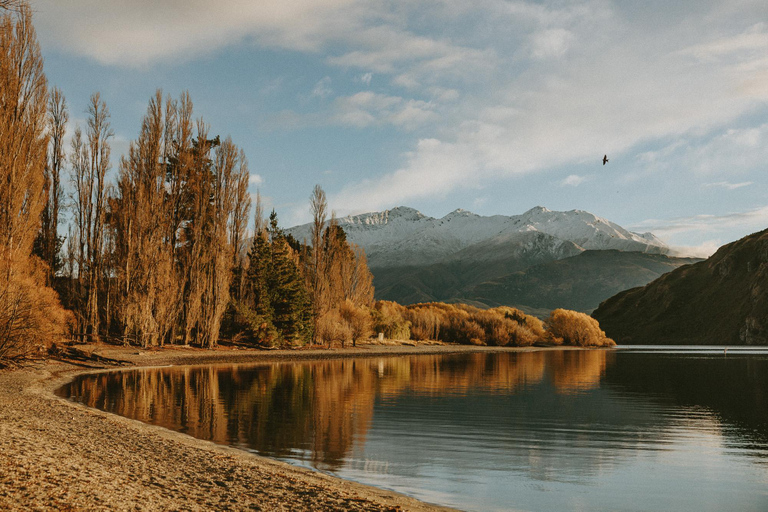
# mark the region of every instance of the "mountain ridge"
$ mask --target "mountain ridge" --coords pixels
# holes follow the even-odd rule
[[[508,216],[503,215],[483,216],[459,208],[438,219],[423,214],[414,208],[400,206],[392,209],[339,218],[337,222],[345,231],[349,240],[365,249],[371,267],[399,266],[405,263],[422,265],[450,261],[461,251],[477,244],[488,244],[492,246],[504,246],[506,241],[513,241],[520,233],[537,232],[577,245],[580,250],[615,250],[663,254],[669,253],[669,247],[650,233],[634,233],[612,222],[583,210],[555,211],[539,206],[532,208],[520,215]],[[285,230],[299,240],[309,240],[311,225],[305,224]]]

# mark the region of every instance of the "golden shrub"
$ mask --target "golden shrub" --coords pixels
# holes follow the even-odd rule
[[[63,341],[74,319],[72,314],[60,305],[57,293],[52,289],[44,285],[46,272],[45,265],[36,258],[31,258],[22,264],[10,264],[0,265],[0,331],[0,359],[27,356],[37,353],[43,353],[55,343]]]
[[[386,338],[391,339],[410,339],[411,335],[410,328],[410,322],[405,318],[406,308],[394,302],[386,301],[379,301],[375,303],[374,308],[371,313],[373,321],[373,327],[374,333],[383,333]]]
[[[369,309],[364,306],[356,306],[350,299],[346,299],[341,305],[339,309],[340,316],[348,325],[351,331],[351,338],[354,346],[357,342],[370,338],[373,332],[372,328],[373,322]]]
[[[561,342],[568,345],[585,346],[612,346],[616,343],[611,339],[606,337],[605,332],[601,330],[598,321],[583,313],[561,309],[557,309],[551,312],[547,321],[549,336],[553,342]]]
[[[351,327],[344,319],[338,310],[332,310],[318,317],[316,336],[319,342],[330,346],[335,343],[344,347],[346,343],[351,343],[353,339],[353,332]]]

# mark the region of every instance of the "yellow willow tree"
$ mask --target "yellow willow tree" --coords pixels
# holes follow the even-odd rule
[[[22,4],[16,13],[6,13],[0,17],[0,357],[21,354],[62,334],[65,328],[66,314],[60,307],[55,293],[45,286],[46,271],[41,261],[30,255],[40,224],[40,215],[45,205],[44,193],[47,137],[46,122],[48,93],[41,54],[32,23],[32,14],[28,5]]]

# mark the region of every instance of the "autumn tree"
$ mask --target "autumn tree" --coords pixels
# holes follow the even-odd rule
[[[324,276],[326,259],[323,250],[322,238],[327,218],[327,205],[326,194],[319,184],[314,187],[310,200],[310,206],[313,217],[310,234],[311,254],[305,272],[307,278],[310,295],[313,306],[313,341],[315,341],[318,320],[324,312],[323,308],[324,304],[323,297],[325,291],[326,281]]]
[[[88,335],[91,340],[98,339],[100,324],[99,291],[100,285],[103,280],[104,262],[105,222],[107,194],[107,173],[111,165],[110,160],[111,151],[110,140],[114,135],[109,123],[110,113],[99,93],[95,93],[91,96],[87,112],[88,116],[85,134],[77,127],[72,140],[71,157],[71,180],[73,187],[73,204],[78,240],[77,271],[78,291],[75,304],[80,332]]]
[[[313,216],[310,235],[312,246],[308,252],[312,256],[304,263],[305,273],[312,300],[315,340],[328,344],[338,341],[343,345],[348,341],[355,342],[366,337],[370,331],[370,326],[360,324],[360,319],[370,318],[369,309],[373,302],[373,282],[364,251],[357,246],[348,242],[346,234],[333,213],[327,221],[327,205],[325,193],[320,186],[316,185],[310,198],[310,205]]]
[[[48,96],[47,83],[43,70],[43,62],[32,21],[32,12],[26,3],[11,3],[19,7],[17,11],[0,15],[0,358],[27,353],[37,345],[51,342],[63,334],[67,319],[65,312],[60,308],[55,292],[45,285],[47,271],[38,258],[32,256],[33,245],[40,226],[40,216],[46,204],[44,189],[45,185],[46,150],[48,143],[46,117]],[[2,7],[12,5],[7,2]]]
[[[63,191],[61,181],[63,165],[65,160],[64,138],[69,117],[65,99],[62,93],[58,88],[53,88],[49,96],[47,121],[50,140],[48,151],[48,156],[44,179],[44,198],[45,204],[41,217],[41,225],[39,234],[35,242],[35,252],[46,264],[48,268],[47,284],[52,285],[54,277],[62,265],[60,254],[64,238],[58,235],[59,216],[63,197]]]
[[[118,304],[119,316],[125,338],[135,340],[144,345],[161,344],[175,340],[177,330],[182,333],[184,342],[212,348],[217,343],[223,314],[229,302],[233,268],[243,264],[235,255],[243,252],[246,221],[250,207],[250,198],[247,193],[248,169],[244,153],[229,138],[209,137],[208,126],[201,120],[192,122],[192,103],[187,92],[177,101],[168,98],[164,101],[160,90],[150,102],[137,141],[131,144],[128,157],[122,160],[115,196],[111,200],[110,214],[115,243],[115,273],[119,282]]]
[[[121,159],[115,196],[110,200],[110,220],[115,242],[115,273],[118,283],[117,310],[124,341],[135,340],[142,346],[162,344],[167,340],[178,317],[178,302],[179,296],[168,224],[171,218],[171,207],[166,188],[166,159],[173,141],[166,138],[167,134],[176,131],[172,125],[176,120],[174,103],[169,101],[171,108],[164,108],[162,92],[158,90],[155,97],[151,99],[137,140],[131,143],[128,156]]]

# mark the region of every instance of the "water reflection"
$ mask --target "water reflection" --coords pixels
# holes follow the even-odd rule
[[[584,508],[595,509],[625,509],[629,500],[640,510],[715,510],[733,505],[733,493],[738,494],[737,509],[768,510],[766,459],[768,443],[768,355],[759,355],[671,354],[565,350],[545,352],[400,357],[277,364],[169,368],[108,373],[80,378],[59,392],[88,405],[218,442],[238,446],[460,508],[484,510],[519,508],[535,510]],[[679,489],[697,488],[696,496],[687,500],[680,496]]]

